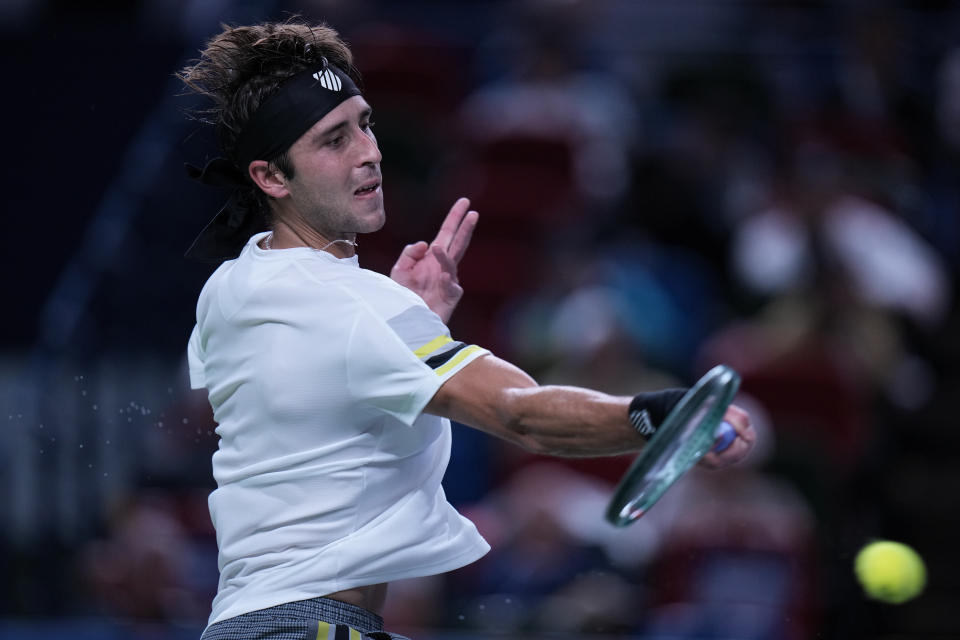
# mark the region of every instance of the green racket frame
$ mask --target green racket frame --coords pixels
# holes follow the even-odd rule
[[[717,430],[739,387],[740,377],[730,366],[718,365],[705,374],[681,399],[668,415],[620,481],[607,509],[606,518],[613,525],[622,527],[634,522],[650,509],[670,487],[673,483],[702,458],[714,445]]]

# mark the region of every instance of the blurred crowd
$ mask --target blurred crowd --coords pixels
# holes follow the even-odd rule
[[[442,10],[425,3],[316,1],[283,5],[340,28],[355,51],[382,149],[388,224],[382,232],[360,240],[361,265],[386,272],[404,243],[431,236],[447,206],[464,194],[482,218],[460,273],[466,295],[450,326],[459,339],[487,346],[547,383],[574,384],[625,395],[665,386],[688,385],[717,362],[732,365],[744,378],[737,402],[751,409],[761,440],[749,462],[727,472],[693,471],[637,524],[617,530],[601,520],[607,500],[631,458],[548,461],[458,425],[445,485],[449,498],[473,520],[494,548],[485,559],[450,575],[393,584],[385,616],[393,629],[426,639],[442,629],[479,634],[609,634],[672,638],[798,639],[958,632],[951,604],[960,596],[960,582],[935,567],[956,565],[957,499],[944,495],[959,482],[952,399],[960,389],[960,320],[955,298],[960,270],[960,10],[948,1],[853,2],[477,1]],[[205,506],[214,428],[205,399],[186,390],[181,353],[165,353],[170,390],[154,402],[169,424],[141,411],[126,486],[117,486],[85,532],[66,542],[47,530],[31,541],[9,536],[2,557],[9,570],[2,613],[8,616],[92,615],[202,627],[216,584],[216,547]],[[896,609],[866,602],[854,581],[851,561],[858,547],[877,536],[913,543],[931,566],[931,583],[921,600]],[[207,272],[196,271],[160,287],[157,323],[186,342],[194,299]],[[205,220],[210,202],[196,199],[152,251],[179,254]],[[62,571],[58,601],[36,594]],[[142,244],[163,221],[138,222]],[[161,203],[172,197],[158,184],[151,187]],[[164,315],[163,300],[185,307]],[[37,548],[49,536],[54,553]]]

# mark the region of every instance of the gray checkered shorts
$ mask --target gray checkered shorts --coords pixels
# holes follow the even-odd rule
[[[383,618],[368,610],[332,599],[320,597],[285,604],[240,615],[211,625],[204,631],[201,640],[410,640],[402,636],[383,631]]]

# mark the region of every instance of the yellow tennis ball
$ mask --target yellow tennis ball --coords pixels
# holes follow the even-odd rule
[[[898,542],[882,540],[867,544],[857,554],[854,564],[855,572],[866,593],[873,598],[887,603],[900,604],[915,597],[923,590],[926,580],[926,570],[923,560],[911,547]]]

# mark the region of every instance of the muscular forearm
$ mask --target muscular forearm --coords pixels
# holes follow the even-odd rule
[[[492,356],[487,356],[477,360],[444,385],[427,408],[428,412],[445,416],[514,442],[533,452],[564,456],[587,456],[610,455],[635,451],[642,447],[643,440],[626,419],[630,397],[617,397],[581,388],[558,386],[539,386],[530,376],[511,364]]]
[[[507,395],[506,425],[527,449],[540,453],[563,456],[591,456],[620,454],[635,451],[642,447],[644,441],[626,419],[631,398],[613,396],[576,387],[556,386],[544,386],[511,390]]]

